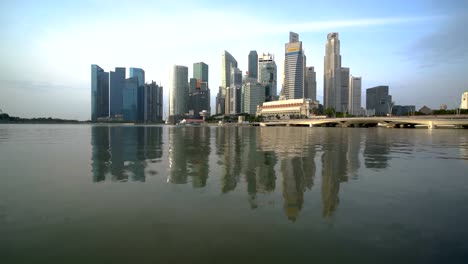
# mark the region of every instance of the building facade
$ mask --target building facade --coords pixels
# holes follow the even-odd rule
[[[138,80],[138,86],[144,86],[145,82],[145,72],[144,70],[139,68],[135,68],[131,67],[129,70],[129,77],[136,77]]]
[[[357,77],[350,75],[349,78],[349,87],[348,104],[349,110],[348,108],[348,113],[352,115],[360,115],[362,114],[361,109],[361,90],[362,82],[361,77]]]
[[[162,122],[163,116],[163,87],[158,85],[153,81],[150,83],[145,84],[145,96],[146,94],[144,105],[145,110],[146,108],[144,119],[145,122]]]
[[[174,65],[173,64],[170,75],[169,100],[169,116],[178,116],[183,115],[187,112],[188,96],[188,69],[186,66]]]
[[[223,87],[222,94],[224,97],[226,94],[226,90],[231,84],[231,67],[233,67],[237,68],[238,66],[236,59],[228,52],[224,50],[222,54],[222,58],[221,73],[222,74],[221,81],[221,86]]]
[[[333,108],[337,112],[341,111],[342,106],[341,99],[341,62],[340,47],[339,34],[335,32],[327,34],[326,53],[324,59],[324,108]]]
[[[219,86],[219,89],[216,98],[215,106],[216,110],[216,114],[219,115],[224,115],[225,113],[225,96],[223,96],[223,87],[221,86]]]
[[[257,106],[261,105],[265,100],[265,87],[260,83],[255,80],[257,79],[252,79],[252,81],[248,81],[242,84],[242,103],[243,113],[247,113],[253,115],[255,115],[257,111]]]
[[[283,94],[286,99],[296,99],[303,98],[305,74],[304,76],[305,64],[305,59],[304,52],[302,48],[302,44],[297,33],[290,32],[290,42],[285,44],[285,56],[284,75]]]
[[[109,73],[105,71],[97,65],[93,64],[91,67],[91,121],[96,122],[100,118],[105,117],[109,117]]]
[[[265,101],[272,101],[276,98],[277,94],[277,66],[275,62],[274,54],[267,53],[267,54],[263,53],[258,59],[258,82],[264,86],[265,94]]]
[[[316,73],[314,69],[314,67],[307,67],[305,73],[305,80],[304,98],[311,99],[312,101],[316,101]]]
[[[265,102],[257,107],[257,116],[262,116],[268,118],[272,118],[274,117],[282,119],[288,119],[293,116],[310,117],[312,114],[312,110],[314,106],[313,102],[309,99],[300,98],[302,99],[294,99],[284,100],[269,102]]]
[[[350,73],[350,69],[346,67],[342,67],[341,70],[341,92],[340,90],[341,96],[341,105],[340,110],[335,109],[336,111],[343,112],[348,112],[349,114],[349,83]]]
[[[130,121],[134,122],[138,120],[138,78],[136,77],[130,77],[124,81],[123,100],[123,112],[124,120],[126,121]]]
[[[249,78],[258,78],[258,55],[256,51],[255,50],[251,50],[248,57],[248,72],[247,74]]]
[[[110,72],[110,83],[109,81],[110,87],[109,86],[110,94],[110,117],[114,118],[117,116],[123,115],[122,109],[123,105],[123,96],[124,82],[126,78],[126,68],[122,67],[116,67],[115,70]]]
[[[226,103],[225,114],[236,114],[241,113],[241,103],[242,75],[242,71],[240,70],[236,67],[231,67],[231,76],[230,78],[231,84],[226,90],[226,99],[225,97]]]
[[[196,80],[201,80],[202,83],[208,83],[209,75],[209,68],[207,64],[203,62],[193,63],[193,78],[198,79]]]
[[[390,114],[392,106],[392,97],[389,93],[389,86],[379,86],[375,87],[366,89],[366,110],[374,110],[376,115],[380,116]]]

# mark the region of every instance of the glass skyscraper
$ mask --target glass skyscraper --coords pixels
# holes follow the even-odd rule
[[[122,109],[123,105],[123,94],[124,84],[126,77],[126,69],[121,67],[116,67],[115,70],[110,72],[110,117],[114,117],[117,115],[123,115]]]
[[[129,121],[137,121],[138,117],[138,78],[136,77],[130,77],[124,81],[123,100],[123,110],[124,120]]]
[[[224,97],[226,94],[226,88],[230,86],[231,84],[231,78],[230,80],[231,74],[231,67],[233,67],[237,68],[238,66],[236,59],[228,52],[224,50],[222,54],[222,67],[221,72],[222,70],[221,86],[223,87],[222,94]]]
[[[341,65],[340,44],[339,37],[338,33],[333,32],[327,35],[326,49],[326,53],[324,59],[324,108],[332,108],[336,110],[334,111],[340,112],[342,111],[341,94]]]
[[[177,116],[185,114],[187,110],[188,98],[188,68],[185,66],[173,65],[170,75],[170,85],[169,90],[170,88],[169,101],[169,116]]]
[[[304,98],[307,98],[313,100],[311,101],[316,101],[316,73],[314,69],[314,67],[307,67],[306,70],[305,75],[306,73],[306,79],[304,93]]]
[[[277,67],[275,62],[274,55],[267,53],[269,54],[264,54],[258,58],[258,70],[259,68],[258,76],[258,80],[265,88],[265,101],[273,101],[277,94]]]
[[[208,73],[208,69],[209,69],[208,65],[203,62],[193,63],[193,78],[198,79],[196,80],[201,80],[201,82],[208,82],[208,77],[209,77]]]
[[[143,86],[145,83],[145,72],[144,70],[139,68],[135,68],[131,67],[129,70],[130,75],[128,76],[131,77],[137,77],[138,81],[138,86]]]
[[[256,51],[255,50],[251,50],[248,57],[248,77],[253,78],[257,78],[258,76],[258,55]]]
[[[95,122],[101,117],[109,117],[109,73],[105,71],[97,65],[93,64],[91,67],[91,121]]]

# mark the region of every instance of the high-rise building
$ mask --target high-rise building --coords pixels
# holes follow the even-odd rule
[[[258,59],[258,80],[265,88],[265,101],[272,101],[276,98],[277,94],[277,68],[273,54],[267,53],[268,54],[263,53]]]
[[[209,69],[208,65],[203,62],[193,63],[193,78],[198,79],[196,80],[201,80],[202,84],[204,82],[208,83],[209,71],[208,71]]]
[[[144,70],[139,68],[135,68],[131,67],[129,70],[129,77],[137,77],[138,81],[138,86],[143,86],[145,83],[145,74]]]
[[[91,121],[96,122],[98,118],[105,117],[109,117],[109,73],[105,71],[97,65],[93,64],[91,67]]]
[[[350,75],[349,80],[349,97],[348,104],[349,108],[348,110],[349,114],[354,115],[361,115],[361,88],[362,82],[361,77],[357,77]]]
[[[251,115],[255,115],[257,110],[257,106],[262,104],[265,100],[265,87],[255,79],[250,80],[252,81],[246,81],[242,86],[242,102],[243,108],[241,112],[250,114]]]
[[[389,86],[378,86],[376,87],[366,89],[366,110],[375,110],[375,115],[386,115],[391,113],[392,103],[392,97],[389,93]]]
[[[158,85],[153,81],[150,83],[145,84],[145,92],[146,96],[144,104],[145,111],[144,122],[161,122],[163,117],[163,87]]]
[[[314,67],[306,67],[305,75],[306,77],[304,93],[304,98],[309,99],[313,100],[311,101],[316,101],[316,73],[314,69]]]
[[[341,100],[341,65],[340,44],[339,37],[338,33],[334,32],[327,35],[326,49],[326,53],[324,59],[324,108],[334,108],[336,112],[340,112],[342,107]]]
[[[341,112],[349,112],[349,107],[348,103],[349,99],[349,85],[350,69],[342,66],[341,71],[341,92],[340,90],[341,96],[341,106],[339,109],[335,109],[336,111]]]
[[[223,116],[225,113],[225,96],[223,96],[223,87],[221,86],[219,86],[219,89],[216,98],[215,109],[216,107],[216,114],[218,115],[222,114]]]
[[[231,67],[233,67],[237,68],[238,66],[237,62],[233,56],[228,52],[227,51],[223,51],[222,56],[222,67],[221,71],[222,71],[221,85],[223,89],[222,93],[224,97],[226,93],[226,88],[230,86],[231,82],[230,77],[231,79]]]
[[[255,50],[251,50],[248,57],[248,77],[253,78],[257,78],[258,76],[258,55],[256,51]]]
[[[242,78],[242,71],[240,70],[236,67],[231,67],[231,76],[230,78],[231,84],[226,90],[226,106],[225,113],[228,114],[234,114],[241,113],[241,100]]]
[[[126,69],[123,67],[116,67],[115,70],[110,72],[110,117],[115,117],[118,115],[123,115],[122,109],[123,105],[123,96],[124,82],[126,78]]]
[[[169,100],[169,116],[177,116],[185,114],[187,112],[188,88],[188,68],[185,66],[174,65],[171,70],[170,79],[170,86],[169,91],[170,89]]]
[[[210,105],[210,90],[205,90],[197,89],[195,92],[189,95],[189,109],[188,107],[189,112],[193,111],[193,117],[197,118],[201,117],[200,113],[204,110],[208,111],[206,112],[211,112]]]
[[[302,48],[302,44],[297,33],[290,32],[290,42],[285,44],[285,54],[284,77],[284,81],[283,94],[286,99],[296,99],[303,98],[304,88],[304,81],[305,59],[304,52]]]
[[[189,83],[189,95],[193,93],[195,93],[195,92],[197,88],[197,79],[195,78],[190,78]]]
[[[134,121],[134,122],[138,120],[138,78],[136,77],[130,77],[124,81],[123,98],[123,112],[124,120],[129,121]]]

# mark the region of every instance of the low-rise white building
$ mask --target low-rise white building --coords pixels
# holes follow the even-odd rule
[[[461,105],[460,108],[463,109],[468,109],[468,92],[464,92],[462,95],[461,101]]]
[[[257,116],[270,117],[274,117],[278,116],[283,119],[288,118],[294,115],[295,116],[310,117],[312,114],[312,109],[318,107],[318,101],[312,102],[311,99],[303,99],[295,99],[283,100],[277,101],[265,102],[257,107]]]

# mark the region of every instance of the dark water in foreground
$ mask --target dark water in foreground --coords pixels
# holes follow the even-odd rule
[[[358,128],[290,128],[126,126],[48,125],[0,125],[0,263],[339,263],[468,263],[468,130],[446,130]]]

